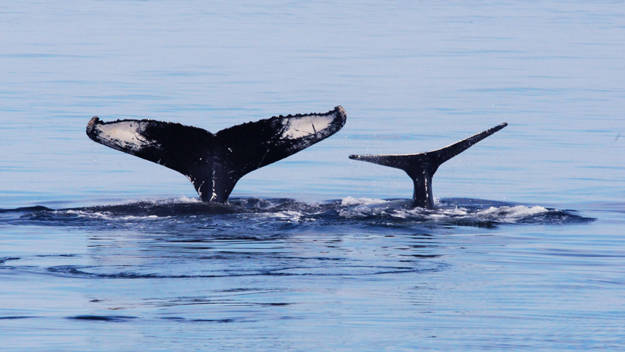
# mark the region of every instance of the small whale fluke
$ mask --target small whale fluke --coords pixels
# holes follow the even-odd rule
[[[316,113],[279,116],[234,126],[220,131],[214,134],[203,129],[174,123],[151,120],[119,120],[111,122],[103,122],[97,117],[93,117],[87,124],[86,133],[92,140],[112,148],[162,165],[177,171],[188,177],[203,201],[226,202],[237,181],[247,173],[287,157],[312,145],[334,134],[344,126],[347,115],[341,105],[326,113]]]
[[[432,177],[441,164],[462,152],[478,142],[507,126],[507,123],[503,123],[494,127],[463,140],[438,150],[424,153],[416,154],[376,155],[349,155],[350,159],[365,161],[382,165],[401,169],[405,171],[413,181],[414,185],[413,201],[415,206],[426,208],[433,208]]]

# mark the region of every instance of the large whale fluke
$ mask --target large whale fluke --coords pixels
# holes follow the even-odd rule
[[[507,123],[503,123],[494,127],[441,149],[424,153],[416,154],[374,155],[349,155],[350,159],[365,161],[382,165],[401,169],[405,171],[413,181],[414,185],[413,201],[415,206],[427,208],[433,208],[434,204],[432,190],[432,177],[441,164],[462,152],[478,142],[507,126]]]
[[[188,177],[203,201],[226,202],[237,181],[246,174],[254,170],[289,156],[334,134],[344,126],[347,115],[341,105],[326,113],[316,113],[279,116],[234,126],[220,131],[214,134],[203,129],[174,123],[151,120],[119,120],[111,122],[103,122],[97,117],[93,117],[87,124],[86,133],[92,140],[112,148],[162,165],[177,171]]]

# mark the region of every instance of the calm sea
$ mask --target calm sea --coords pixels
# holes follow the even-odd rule
[[[621,1],[488,1],[340,2],[318,1],[210,2],[155,1],[6,1],[0,4],[0,216],[0,339],[3,351],[339,351],[625,350],[625,3]],[[245,176],[236,187],[230,207],[217,208],[200,203],[191,184],[177,172],[94,143],[84,134],[88,118],[151,118],[198,126],[214,132],[236,124],[282,114],[328,111],[340,103],[349,115],[346,126],[334,136],[295,155]],[[402,171],[347,159],[354,153],[413,153],[434,150],[503,122],[509,126],[441,166],[433,182],[439,210],[410,209],[407,202],[413,186]]]

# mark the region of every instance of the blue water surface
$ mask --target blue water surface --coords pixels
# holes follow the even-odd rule
[[[625,344],[625,10],[623,1],[304,2],[300,1],[220,2],[166,1],[25,1],[0,3],[0,311],[0,339],[3,351],[340,351],[624,350]],[[334,136],[295,155],[245,176],[237,185],[229,206],[203,205],[184,175],[89,141],[84,132],[89,118],[151,118],[198,126],[214,132],[236,124],[282,114],[328,111],[340,103],[349,115],[346,126]],[[412,183],[402,171],[347,159],[353,153],[414,153],[436,149],[505,121],[509,126],[444,164],[433,179],[437,210],[411,209]]]

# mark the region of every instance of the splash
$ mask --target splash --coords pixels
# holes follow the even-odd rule
[[[193,230],[199,229],[240,227],[245,228],[262,228],[267,231],[280,230],[283,225],[337,226],[346,225],[381,226],[409,226],[413,225],[442,226],[469,226],[490,227],[515,224],[567,224],[588,222],[594,219],[581,216],[572,210],[563,210],[536,205],[525,205],[473,199],[450,199],[438,201],[436,209],[415,208],[409,199],[379,199],[346,197],[342,199],[319,203],[308,203],[286,198],[274,199],[244,198],[233,198],[228,205],[202,202],[195,198],[180,198],[160,200],[147,200],[89,207],[62,209],[51,209],[43,207],[33,207],[1,210],[0,223],[63,226],[120,227],[147,228],[153,231],[166,230],[176,226]]]

